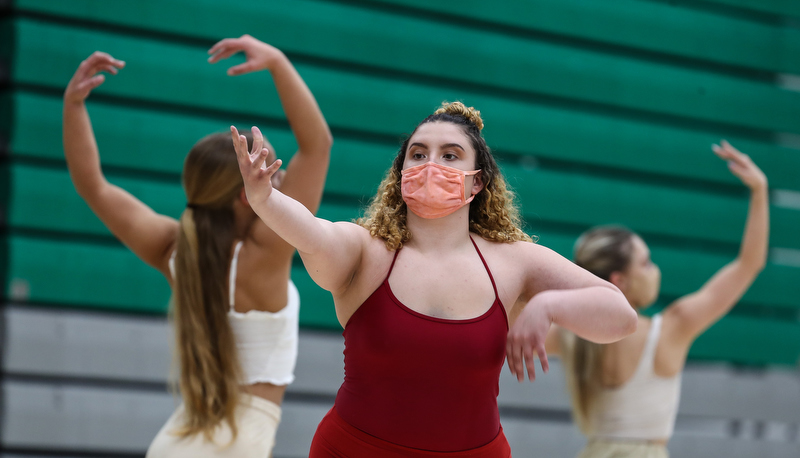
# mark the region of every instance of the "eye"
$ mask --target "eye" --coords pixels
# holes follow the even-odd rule
[[[458,156],[453,152],[445,152],[442,157],[446,160],[454,160],[458,159]]]
[[[414,152],[411,154],[411,158],[415,160],[420,160],[424,158],[425,157],[423,153],[419,152]]]

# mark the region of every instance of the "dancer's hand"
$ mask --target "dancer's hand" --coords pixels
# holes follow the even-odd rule
[[[535,381],[534,350],[538,356],[542,369],[546,374],[549,370],[549,366],[545,344],[549,330],[552,324],[552,317],[547,304],[549,292],[545,291],[538,294],[531,299],[523,310],[510,330],[507,337],[507,353],[508,365],[511,372],[520,382],[524,381],[526,368],[528,377],[531,381]]]
[[[767,188],[767,178],[757,165],[755,165],[748,155],[742,153],[732,146],[727,141],[722,140],[719,145],[712,145],[712,149],[717,156],[726,161],[731,172],[737,177],[752,191],[762,190]]]
[[[208,60],[212,64],[241,52],[245,54],[246,62],[232,67],[227,70],[228,75],[233,76],[264,70],[266,69],[271,70],[276,63],[285,57],[281,51],[270,45],[260,41],[249,35],[245,34],[238,38],[227,38],[220,41],[210,48],[208,52],[211,55]]]
[[[114,58],[108,54],[100,51],[96,51],[81,63],[69,83],[64,94],[64,99],[65,103],[82,103],[88,96],[91,91],[103,83],[105,79],[105,75],[97,73],[104,71],[114,75],[118,74],[118,69],[125,67],[125,62]]]
[[[235,127],[231,126],[232,138],[245,187],[246,196],[251,203],[260,203],[266,201],[272,193],[273,187],[271,179],[282,163],[280,159],[275,160],[271,165],[267,166],[266,161],[269,155],[269,149],[264,147],[264,139],[258,127],[252,126],[253,142],[252,151],[248,151],[247,139],[244,135],[240,135]]]

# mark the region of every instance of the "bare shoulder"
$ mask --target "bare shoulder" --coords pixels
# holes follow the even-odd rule
[[[365,245],[365,246],[378,239],[371,236],[369,230],[360,225],[353,222],[345,221],[340,221],[338,222],[333,222],[333,225],[340,234],[359,241]]]
[[[572,262],[562,256],[548,247],[532,242],[520,241],[509,243],[494,242],[481,239],[487,249],[501,259],[504,264],[513,265],[514,268],[522,272],[525,272],[527,276],[535,276],[539,277],[544,274],[551,271],[555,268],[572,267]]]
[[[601,285],[607,283],[575,264],[570,260],[553,250],[543,245],[536,243],[520,241],[506,244],[491,244],[495,245],[505,245],[497,249],[502,250],[503,262],[513,267],[522,278],[529,297],[541,291],[552,289],[570,289]]]
[[[662,313],[662,324],[661,339],[666,345],[688,349],[696,336],[694,327],[691,324],[692,317],[690,311],[691,307],[697,300],[698,293],[692,293],[676,300],[667,307]]]
[[[500,258],[504,263],[518,263],[529,262],[538,257],[542,249],[549,251],[551,250],[531,242],[522,241],[510,242],[499,242],[485,239],[476,234],[472,233],[472,238],[482,252],[494,257]]]

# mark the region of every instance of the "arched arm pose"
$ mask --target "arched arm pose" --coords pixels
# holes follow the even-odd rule
[[[226,450],[234,456],[267,456],[271,450],[285,386],[293,380],[297,332],[297,292],[289,280],[294,249],[258,219],[246,199],[232,143],[227,133],[209,135],[196,143],[184,162],[183,183],[188,203],[179,220],[155,212],[146,204],[105,178],[85,101],[91,91],[106,80],[102,72],[116,74],[126,63],[97,51],[79,65],[64,94],[63,137],[66,160],[76,190],[112,233],[141,259],[161,272],[172,285],[181,394],[184,402],[155,439],[147,456],[219,456],[220,446],[236,438],[241,428],[273,424],[273,429],[244,435]],[[211,63],[243,51],[247,61],[229,70],[230,75],[269,70],[299,147],[288,166],[274,177],[275,185],[313,213],[320,204],[332,143],[331,133],[310,91],[283,52],[246,34],[240,38],[222,40],[209,50]],[[256,131],[259,144],[275,154],[268,142]],[[253,415],[268,415],[267,419],[252,419]]]
[[[651,318],[640,316],[638,330],[631,336],[609,345],[598,345],[553,329],[548,336],[546,345],[548,353],[563,355],[572,392],[575,415],[585,433],[590,436],[590,445],[582,456],[591,456],[603,452],[602,447],[630,447],[630,441],[646,442],[661,454],[672,433],[679,399],[680,377],[691,345],[698,336],[727,313],[741,298],[767,263],[769,220],[768,187],[766,177],[749,157],[723,141],[712,150],[728,164],[729,170],[750,189],[749,210],[738,256],[715,274],[697,291],[677,299],[661,313]],[[641,310],[651,305],[657,297],[660,286],[660,269],[651,259],[648,247],[638,235],[622,227],[609,226],[595,228],[582,235],[576,244],[575,263],[616,285],[636,310]],[[635,457],[645,451],[634,450],[626,452]]]

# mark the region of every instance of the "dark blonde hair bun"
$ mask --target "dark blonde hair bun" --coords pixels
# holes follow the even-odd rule
[[[480,112],[472,107],[465,106],[462,102],[457,101],[455,102],[443,102],[441,107],[434,112],[434,116],[442,113],[454,116],[461,116],[476,126],[479,130],[483,130],[484,124],[480,115]]]

